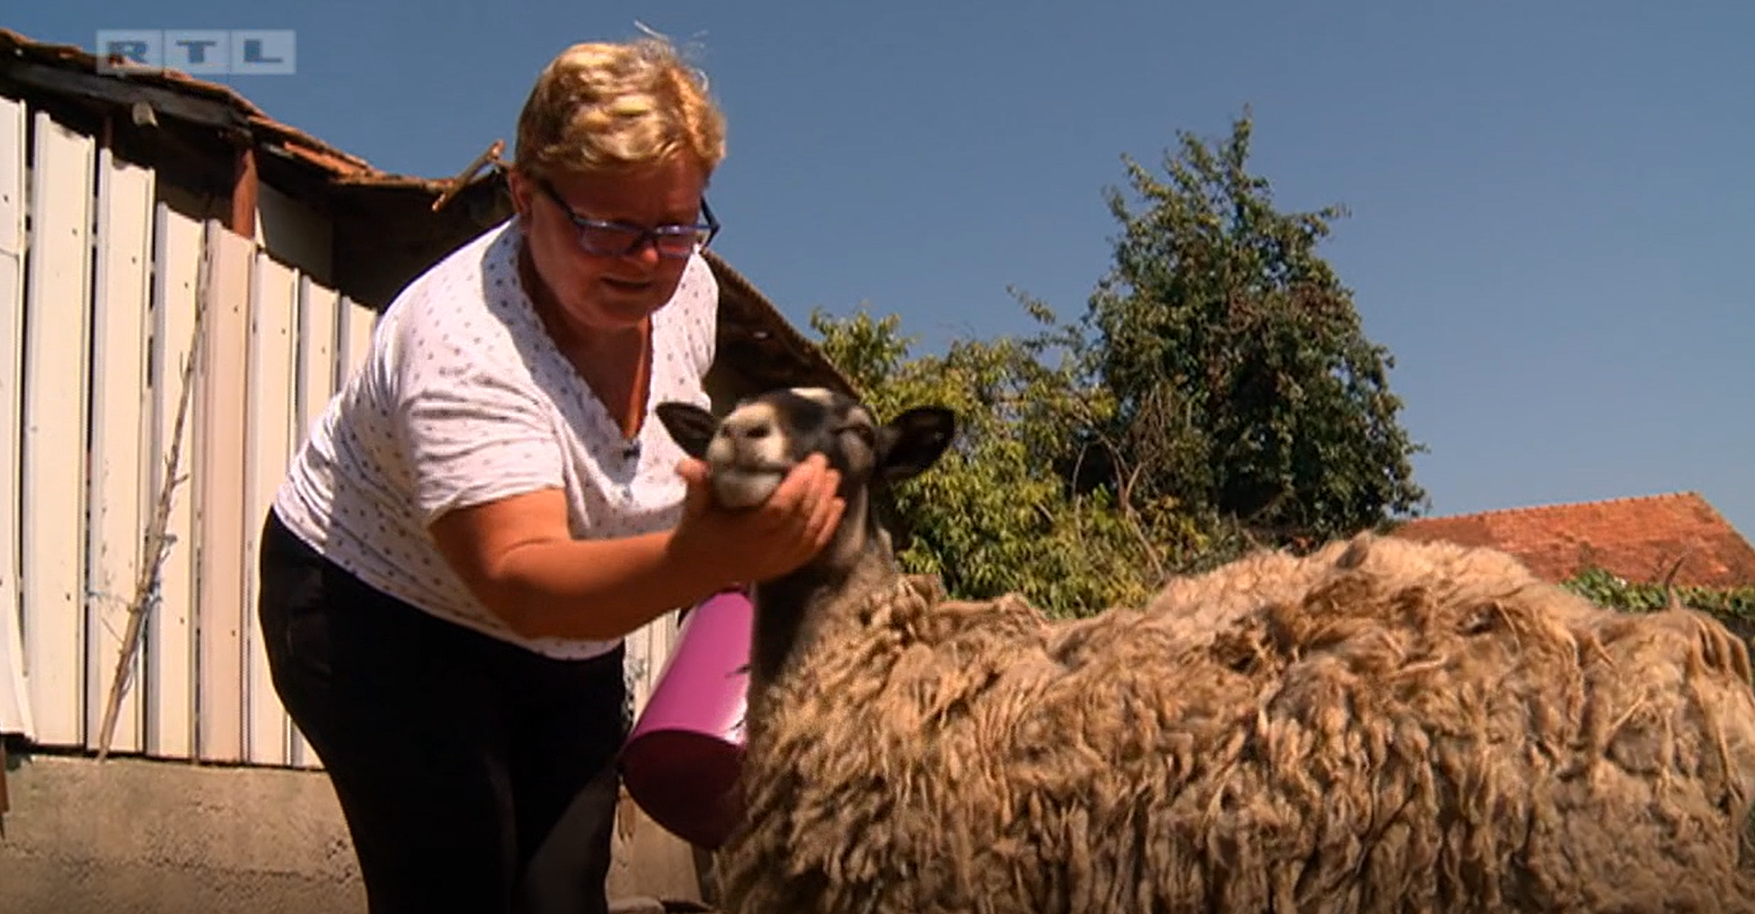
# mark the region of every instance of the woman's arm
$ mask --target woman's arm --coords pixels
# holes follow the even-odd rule
[[[668,554],[668,532],[605,540],[574,540],[567,529],[565,497],[560,489],[547,489],[452,511],[440,517],[430,528],[439,549],[477,598],[521,636],[610,640],[627,634],[668,610],[695,603],[723,585],[710,566],[678,567]]]
[[[788,572],[824,547],[832,536],[844,508],[835,493],[839,478],[818,458],[798,468],[761,508],[735,514],[713,510],[707,502],[703,469],[692,460],[681,469],[690,488],[682,522],[672,531],[617,539],[574,540],[569,532],[564,494],[557,488],[510,496],[443,514],[429,527],[440,550],[477,598],[521,636],[605,640],[623,637],[665,612],[690,606],[733,583]]]

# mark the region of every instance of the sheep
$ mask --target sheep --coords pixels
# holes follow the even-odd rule
[[[841,473],[848,506],[835,540],[814,562],[781,579],[753,582],[754,622],[739,827],[717,851],[713,868],[722,908],[733,914],[932,914],[936,912],[1755,912],[1747,830],[1755,784],[1755,703],[1747,650],[1711,618],[1682,608],[1638,617],[1592,606],[1496,551],[1364,535],[1300,556],[1268,551],[1167,585],[1149,605],[1054,622],[1016,595],[981,601],[949,599],[935,577],[902,573],[870,508],[874,492],[928,470],[954,439],[955,416],[937,406],[909,409],[882,426],[857,400],[822,390],[784,390],[748,399],[719,422],[697,407],[665,403],[655,412],[682,449],[708,462],[719,499],[729,507],[758,504],[805,454],[820,450]]]

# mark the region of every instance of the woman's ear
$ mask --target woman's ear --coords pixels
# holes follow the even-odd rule
[[[514,209],[520,224],[527,224],[532,210],[533,186],[528,177],[520,170],[515,167],[506,169],[506,177],[508,189]]]

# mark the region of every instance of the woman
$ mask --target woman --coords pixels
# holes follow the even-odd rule
[[[842,511],[835,475],[818,460],[794,473],[768,503],[752,512],[720,513],[707,502],[703,465],[685,458],[651,414],[663,399],[708,403],[702,380],[713,359],[717,284],[699,252],[717,228],[702,194],[723,153],[723,121],[698,78],[662,41],[572,46],[542,71],[522,111],[509,181],[517,216],[466,245],[413,281],[387,309],[364,367],[352,376],[307,437],[264,524],[259,611],[277,693],[327,768],[349,825],[373,912],[603,911],[617,783],[613,762],[627,729],[622,637],[653,619],[739,582],[796,568],[824,546]]]

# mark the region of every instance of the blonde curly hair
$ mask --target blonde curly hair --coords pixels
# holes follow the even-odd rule
[[[709,176],[725,156],[725,118],[709,96],[704,74],[687,64],[672,44],[661,37],[647,37],[624,43],[578,43],[561,52],[541,71],[519,117],[515,166],[532,178],[543,179],[570,173],[614,173],[658,164],[680,154],[692,157]]]

